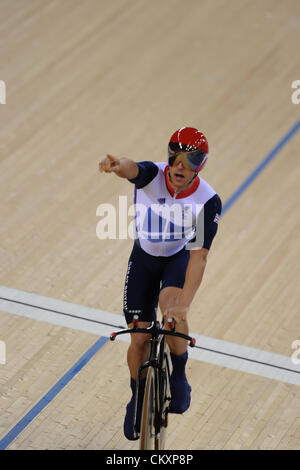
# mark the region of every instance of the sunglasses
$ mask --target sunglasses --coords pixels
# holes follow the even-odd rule
[[[185,168],[196,172],[200,171],[204,165],[207,158],[207,156],[203,150],[193,147],[171,142],[168,148],[168,157],[169,155],[168,161],[170,166],[177,165],[180,161]]]

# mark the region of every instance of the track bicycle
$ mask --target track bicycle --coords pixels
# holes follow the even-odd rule
[[[172,371],[172,365],[169,348],[166,341],[166,335],[179,337],[189,341],[189,347],[195,347],[196,339],[182,333],[176,332],[175,327],[175,321],[168,317],[168,322],[171,330],[164,329],[164,320],[152,322],[148,328],[138,328],[138,315],[133,316],[133,327],[112,333],[110,337],[112,341],[120,334],[135,333],[133,334],[143,333],[150,334],[150,353],[148,361],[147,361],[139,367],[136,385],[134,419],[134,437],[140,439],[140,450],[161,450],[165,448],[166,435],[166,431],[168,424],[168,419],[169,407],[171,399],[170,378]],[[148,369],[147,371],[140,425],[139,428],[137,421],[137,405],[139,401],[141,374],[144,369]]]

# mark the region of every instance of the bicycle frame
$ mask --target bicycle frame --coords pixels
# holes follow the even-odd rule
[[[163,323],[156,322],[155,325],[153,321],[149,328],[150,332],[152,329],[152,337],[150,340],[150,353],[148,361],[141,365],[138,371],[138,376],[136,394],[135,404],[134,421],[134,430],[137,437],[140,435],[136,432],[137,426],[137,408],[139,388],[139,383],[140,385],[142,371],[147,368],[152,367],[157,370],[157,374],[155,374],[156,388],[161,391],[161,387],[160,386],[162,378],[161,379],[161,374],[163,374],[163,357],[165,350],[165,343],[166,341],[165,336],[167,333],[162,329]],[[156,419],[154,424],[155,430],[155,434],[158,434],[161,420],[162,412],[162,406],[158,406],[162,401],[160,395],[157,404],[156,402],[157,412],[155,415]],[[158,350],[160,353],[160,360],[159,362]],[[171,396],[169,399],[171,400]]]
[[[190,347],[194,347],[196,342],[195,339],[187,335],[175,331],[175,321],[172,319],[168,319],[171,329],[169,330],[164,329],[164,319],[161,323],[158,321],[152,322],[148,328],[138,328],[138,317],[136,314],[133,319],[133,327],[129,329],[125,329],[111,334],[110,338],[113,342],[118,335],[132,333],[149,334],[151,335],[150,342],[150,353],[148,361],[141,365],[138,371],[138,375],[136,383],[134,418],[134,431],[135,437],[139,437],[140,433],[137,430],[137,409],[142,371],[147,368],[152,367],[157,370],[156,379],[159,385],[161,384],[161,377],[164,372],[162,367],[165,350],[166,335],[179,337],[185,339],[189,342]],[[160,406],[158,412],[158,418],[155,423],[155,433],[158,434],[159,432],[162,415],[162,406]],[[158,349],[160,346],[160,363],[159,360]],[[167,373],[170,377],[170,372],[168,369]],[[161,397],[159,397],[159,401],[161,404]],[[161,387],[158,388],[161,392]]]

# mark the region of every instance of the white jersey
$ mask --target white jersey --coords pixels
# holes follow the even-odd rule
[[[213,238],[216,232],[221,210],[221,202],[216,192],[205,180],[197,176],[189,189],[177,193],[170,187],[167,177],[168,163],[139,162],[139,175],[130,181],[135,184],[135,193],[134,197],[135,209],[135,233],[136,241],[144,251],[151,255],[167,257],[174,255],[185,247],[191,249],[204,247],[209,249]]]

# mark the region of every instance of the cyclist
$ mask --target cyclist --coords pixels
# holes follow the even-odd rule
[[[124,289],[123,308],[128,327],[132,327],[133,314],[139,314],[139,328],[146,328],[155,319],[158,305],[164,317],[173,317],[176,322],[176,331],[189,335],[187,313],[197,290],[200,286],[207,261],[207,256],[217,230],[222,208],[221,199],[211,186],[197,174],[202,170],[208,158],[208,145],[206,137],[197,129],[185,126],[173,133],[168,146],[168,162],[159,163],[150,161],[135,162],[126,158],[117,158],[109,155],[99,163],[99,172],[114,173],[121,178],[126,178],[135,185],[134,193],[135,211],[135,238],[127,269]],[[179,338],[167,336],[172,363],[170,412],[182,414],[190,407],[191,388],[187,380],[185,370],[188,357],[186,340]],[[131,334],[131,343],[128,349],[127,358],[130,373],[131,399],[127,406],[124,424],[124,434],[130,441],[134,439],[133,425],[135,392],[138,368],[149,357],[149,336],[145,334]],[[138,424],[140,420],[142,403],[138,403]],[[145,377],[140,387],[145,388]]]

